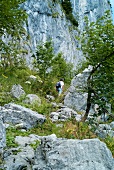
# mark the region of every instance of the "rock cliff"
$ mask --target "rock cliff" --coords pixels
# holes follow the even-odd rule
[[[47,41],[51,38],[54,44],[54,51],[56,55],[58,52],[62,52],[64,57],[67,62],[73,63],[75,67],[83,58],[82,52],[77,49],[79,45],[75,37],[75,36],[79,36],[81,30],[82,31],[84,27],[84,17],[87,15],[91,23],[91,21],[95,21],[103,15],[105,11],[110,9],[110,1],[108,0],[71,0],[72,7],[73,11],[73,15],[76,20],[78,23],[78,27],[72,25],[70,21],[66,19],[66,16],[61,4],[62,0],[55,1],[51,0],[27,0],[23,5],[23,7],[26,11],[28,15],[28,19],[27,23],[25,27],[29,36],[31,37],[31,41],[29,42],[29,46],[26,47],[28,52],[27,61],[29,64],[31,60],[31,53],[33,53],[36,47],[39,43]]]

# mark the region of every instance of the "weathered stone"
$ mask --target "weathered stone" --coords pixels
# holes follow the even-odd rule
[[[77,28],[72,25],[70,21],[66,19],[66,16],[60,4],[61,0],[54,3],[54,1],[50,0],[27,0],[23,5],[24,11],[25,9],[28,15],[28,21],[26,26],[25,27],[27,31],[28,35],[30,35],[31,39],[29,43],[31,48],[28,47],[30,46],[26,46],[28,52],[28,56],[26,58],[28,64],[32,60],[31,55],[31,49],[33,54],[34,50],[35,52],[36,47],[39,43],[40,42],[45,42],[49,40],[51,38],[54,44],[54,51],[56,55],[58,52],[62,52],[64,57],[67,62],[71,62],[75,67],[83,59],[83,55],[81,51],[76,48],[80,47],[80,43],[76,40],[75,36],[79,36],[79,32],[83,31],[85,25],[84,18],[87,15],[90,21],[90,22],[95,21],[102,16],[103,16],[105,11],[110,9],[110,2],[109,4],[107,0],[94,1],[90,0],[81,0],[83,1],[75,0],[71,0],[71,2],[73,10],[73,14],[75,18],[79,25],[78,26],[78,31],[77,32]]]
[[[64,105],[65,105],[75,110],[80,111],[83,113],[84,111],[85,113],[87,103],[87,99],[88,93],[84,92],[84,90],[87,86],[87,79],[89,75],[92,68],[89,65],[88,69],[86,68],[82,73],[82,74],[80,73],[77,75],[72,79],[70,89],[69,87],[68,92],[64,99]]]
[[[42,139],[38,136],[33,134],[30,135],[26,137],[18,136],[16,136],[15,141],[18,145],[23,146],[30,145],[31,144],[35,144],[37,140],[38,141],[39,141],[40,144],[40,139]]]
[[[33,94],[29,94],[24,98],[26,99],[22,102],[29,104],[34,104],[41,105],[41,100],[37,95]]]
[[[95,133],[101,138],[106,138],[107,136],[114,137],[114,131],[112,127],[110,125],[106,124],[99,124],[99,125],[96,130]]]
[[[27,129],[28,129],[37,125],[38,123],[41,124],[46,120],[45,116],[42,115],[37,113],[38,112],[32,111],[32,110],[19,105],[13,103],[9,103],[9,104],[4,105],[0,111],[0,114],[3,119],[5,123],[10,123],[14,125],[20,124],[23,123],[23,126]]]
[[[72,109],[65,106],[62,107],[55,112],[51,112],[50,115],[50,117],[53,122],[58,121],[65,121],[69,119],[70,118],[74,118],[78,121],[82,120],[81,119],[81,114],[80,116],[77,112]]]
[[[6,151],[4,159],[5,164],[4,165],[4,169],[9,170],[19,170],[23,169],[27,170],[31,170],[31,164],[33,163],[34,159],[34,152],[33,148],[28,145],[27,146],[22,148],[22,147],[10,149]],[[17,152],[17,154],[16,155],[12,153]],[[7,152],[11,153],[8,156]]]
[[[2,117],[0,115],[0,161],[2,159],[3,155],[3,150],[6,145],[6,139],[5,126],[4,126]]]
[[[84,169],[91,170],[114,170],[114,160],[111,153],[104,143],[97,139],[88,139],[82,140],[66,139],[52,138],[45,137],[44,139],[43,137],[41,144],[37,149],[35,153],[35,163],[33,167],[33,170],[39,169],[42,170],[51,170],[49,169],[58,170],[86,170]]]
[[[46,98],[50,101],[54,101],[55,99],[55,97],[50,95],[46,95]]]
[[[110,123],[110,125],[114,130],[114,121]]]
[[[14,85],[13,86],[11,90],[11,92],[12,96],[18,99],[23,95],[25,95],[25,93],[22,86],[18,84],[17,86],[16,84]]]

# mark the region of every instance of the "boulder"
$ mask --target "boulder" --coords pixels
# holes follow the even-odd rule
[[[79,120],[80,122],[82,115],[78,114],[77,112],[72,109],[65,106],[63,106],[55,112],[51,112],[50,115],[50,117],[53,122],[60,121],[65,121],[71,118],[75,118],[78,122]]]
[[[18,84],[17,84],[13,85],[13,86],[11,90],[11,92],[12,96],[18,99],[23,95],[25,95],[25,93],[22,86]]]
[[[46,120],[45,116],[42,115],[37,113],[37,112],[31,110],[31,109],[23,107],[23,106],[12,103],[8,103],[10,104],[5,104],[4,107],[1,107],[0,114],[4,121],[4,123],[9,123],[13,125],[23,124],[24,128],[29,129],[37,125],[38,123],[41,124]]]
[[[50,137],[44,137],[41,142],[41,144],[37,149],[35,153],[35,162],[33,168],[33,170],[39,169],[40,170],[51,170],[49,169],[56,170],[104,170],[114,170],[114,160],[110,151],[107,147],[105,143],[102,142],[98,139],[86,139],[82,140],[68,139],[63,139],[57,138],[54,136]]]
[[[36,104],[37,102],[37,105],[41,105],[41,100],[37,95],[33,94],[28,94],[23,102],[29,104]]]

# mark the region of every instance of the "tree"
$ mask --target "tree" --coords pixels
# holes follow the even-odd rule
[[[19,43],[23,34],[25,34],[25,29],[24,31],[23,25],[27,17],[27,15],[25,11],[21,8],[21,4],[26,0],[1,0],[0,3],[0,45],[1,57],[5,63],[10,63],[14,60],[13,56],[17,54],[19,51]],[[6,65],[7,67],[7,64]]]
[[[96,102],[99,106],[99,113],[107,111],[106,110],[106,103],[112,103],[113,105],[114,89],[113,91],[114,83],[114,62],[113,64],[114,58],[114,26],[110,17],[110,13],[107,11],[103,17],[101,17],[95,24],[93,21],[90,25],[86,17],[86,24],[85,31],[83,34],[81,42],[82,46],[82,50],[87,61],[88,65],[92,65],[94,67],[93,68],[88,78],[87,83],[87,90],[88,94],[86,111],[84,117],[83,116],[83,121],[85,121],[89,113],[92,103],[95,104]]]
[[[51,67],[53,62],[54,56],[53,48],[52,46],[52,42],[50,41],[45,42],[43,45],[39,45],[38,44],[37,49],[35,53],[32,57],[34,57],[34,65],[38,70],[38,72],[43,81],[44,82],[48,76],[50,71],[51,71]]]
[[[66,63],[66,62],[63,58],[61,53],[59,53],[56,55],[55,56],[54,51],[52,41],[48,41],[42,44],[37,46],[36,53],[32,55],[33,59],[34,57],[33,64],[36,69],[38,73],[38,74],[42,80],[42,83],[37,85],[39,91],[40,88],[41,92],[45,92],[45,94],[54,94],[55,90],[56,81],[61,78],[64,78],[66,83],[69,83],[71,80],[73,73],[72,68],[73,68],[71,64]]]
[[[73,66],[71,63],[66,63],[65,59],[62,57],[62,53],[58,53],[58,55],[54,58],[53,62],[52,71],[52,73],[50,73],[58,79],[63,78],[65,79],[65,83],[70,83],[70,82],[73,77],[73,68],[72,70]]]

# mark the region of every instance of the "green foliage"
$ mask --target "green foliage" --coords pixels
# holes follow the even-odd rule
[[[39,45],[37,48],[36,54],[31,57],[34,57],[34,65],[37,70],[38,74],[41,78],[42,79],[42,83],[40,83],[37,85],[37,89],[35,85],[33,88],[36,88],[36,91],[39,90],[42,95],[50,94],[54,94],[56,81],[62,77],[65,79],[65,83],[70,83],[70,82],[72,78],[73,73],[72,68],[74,67],[70,64],[66,63],[66,62],[63,58],[61,53],[59,53],[56,57],[54,54],[52,43],[51,41],[44,43],[42,47],[42,45]]]
[[[53,14],[52,12],[52,18],[58,18],[59,14],[58,12],[54,12]]]
[[[107,146],[111,152],[114,158],[114,137],[107,136],[105,139],[101,139],[102,141],[106,143]]]
[[[35,106],[37,105],[32,105],[34,106],[30,109],[37,111],[38,113],[46,116],[50,114],[48,113],[51,113],[52,109],[52,104],[47,102],[43,97],[41,100],[42,101],[41,105],[37,106],[39,105]]]
[[[72,13],[72,5],[70,1],[71,0],[66,0],[62,1],[62,6],[65,11],[66,16],[68,20],[70,20],[73,25],[77,27],[78,27],[78,23],[74,17]]]
[[[6,30],[7,33],[12,35],[16,35],[19,32],[24,20],[26,19],[26,14],[19,6],[26,0],[1,0],[0,3],[0,17],[1,15],[0,20],[0,36],[4,34],[4,30]]]
[[[66,14],[68,15],[72,13],[72,6],[70,0],[64,0],[63,2],[62,0],[62,4],[64,11],[65,9]]]
[[[64,123],[64,126],[62,132],[62,133],[65,137],[66,138],[81,139],[79,140],[86,139],[95,138],[96,136],[93,131],[89,129],[89,127],[87,123],[77,122],[76,123],[75,119],[71,119],[73,120],[67,121],[68,122]]]
[[[34,57],[34,63],[33,63],[36,68],[38,69],[38,73],[42,79],[44,83],[48,75],[50,70],[48,69],[51,69],[52,63],[54,56],[53,48],[52,46],[52,42],[50,41],[43,44],[44,45],[39,45],[37,48],[37,50],[35,54],[36,55],[31,56]]]
[[[23,25],[26,20],[27,16],[25,11],[21,9],[21,4],[26,0],[1,0],[0,3],[0,40],[1,61],[0,66],[3,67],[10,67],[14,65],[16,65],[21,62],[22,55],[20,59],[17,55],[24,54],[25,52],[25,51],[20,44],[20,40],[22,44],[22,35],[26,35],[24,34],[26,33],[23,27]],[[2,35],[7,41],[6,43],[1,39]]]
[[[31,143],[30,145],[35,151],[38,146],[39,146],[40,142],[41,141],[36,140],[36,141],[33,142],[35,143]]]
[[[108,109],[105,107],[106,103],[110,103],[113,105],[111,102],[113,97],[114,91],[113,92],[114,80],[114,73],[113,75],[114,66],[113,62],[114,58],[114,32],[114,26],[111,19],[110,20],[110,16],[109,12],[106,12],[104,17],[100,18],[96,23],[92,23],[88,24],[88,20],[86,18],[86,27],[81,41],[82,45],[82,49],[87,61],[88,65],[92,65],[94,67],[93,68],[88,79],[88,91],[89,97],[87,103],[88,101],[88,111],[90,108],[91,103],[96,103],[99,105],[99,109],[103,114],[104,109]]]
[[[15,137],[18,136],[27,136],[28,134],[28,132],[23,132],[15,128],[11,127],[9,128],[7,128],[6,131],[6,144],[7,148],[16,147],[18,147],[18,145],[19,144],[15,143]]]
[[[82,73],[83,70],[84,72],[84,69],[88,67],[88,65],[87,61],[81,61],[76,67],[75,71],[75,75],[80,74],[78,73]]]
[[[73,68],[72,70],[73,66],[73,65],[69,63],[66,63],[65,59],[62,57],[62,53],[60,53],[54,58],[53,63],[52,73],[51,71],[52,76],[56,75],[54,76],[59,79],[62,77],[63,79],[64,77],[65,83],[70,83],[70,82],[73,77]]]
[[[65,122],[52,123],[50,119],[47,119],[45,123],[41,125],[39,125],[36,127],[30,130],[30,133],[39,134],[37,135],[44,136],[52,134],[56,134],[57,137],[71,139],[82,139],[80,140],[87,138],[85,139],[91,138],[95,138],[96,136],[89,128],[88,124],[87,123],[77,122],[73,119]]]

